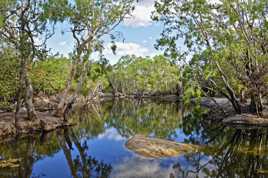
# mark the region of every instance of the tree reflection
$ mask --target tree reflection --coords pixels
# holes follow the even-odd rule
[[[151,135],[156,136],[162,138],[168,138],[176,134],[176,129],[180,127],[182,123],[181,115],[178,111],[178,103],[159,103],[144,101],[138,101],[134,102],[127,100],[122,101],[117,101],[113,106],[110,112],[110,117],[107,121],[107,124],[111,127],[115,127],[121,135],[125,137],[129,137],[138,134]]]
[[[5,143],[0,145],[0,159],[20,158],[22,160],[17,168],[10,168],[0,169],[0,177],[13,178],[31,178],[46,176],[46,172],[41,172],[39,176],[33,173],[33,168],[36,163],[42,159],[63,153],[64,157],[63,161],[66,161],[72,177],[77,178],[98,177],[96,178],[112,177],[113,175],[130,176],[134,174],[141,176],[148,175],[152,175],[148,167],[154,169],[153,174],[158,174],[159,178],[163,175],[173,178],[181,177],[267,177],[268,167],[268,130],[259,128],[250,129],[238,128],[235,129],[224,126],[215,121],[207,120],[203,118],[202,108],[194,108],[186,110],[180,108],[178,103],[160,103],[144,101],[133,102],[128,100],[121,101],[105,102],[100,106],[93,108],[89,106],[81,108],[77,108],[70,116],[79,123],[75,127],[60,130],[43,135],[34,135]],[[132,162],[127,160],[123,162],[120,161],[121,166],[115,165],[112,166],[94,158],[89,154],[90,150],[89,141],[92,139],[98,140],[98,136],[104,133],[112,127],[120,136],[127,138],[136,134],[141,134],[169,139],[183,138],[183,142],[200,145],[204,148],[197,153],[183,155],[178,158],[168,159],[168,167],[162,167],[162,160],[147,161],[134,156],[131,158]],[[116,144],[124,144],[121,141],[112,143]],[[144,168],[144,172],[138,171]],[[179,133],[178,130],[184,134]]]
[[[212,149],[207,149],[201,152],[194,154],[184,156],[187,161],[187,168],[182,168],[183,163],[178,163],[173,166],[174,172],[178,173],[173,175],[176,177],[242,177],[267,177],[268,163],[268,141],[267,139],[268,131],[264,129],[259,129],[247,130],[239,129],[234,131],[230,131],[231,135],[224,135],[228,138],[222,139],[221,144],[217,139],[213,140],[216,142],[209,144],[215,147]]]
[[[28,136],[24,138],[22,138],[18,140],[12,140],[11,142],[7,143],[1,144],[0,151],[1,149],[1,157],[5,160],[14,159],[19,159],[18,165],[12,168],[2,168],[0,171],[0,177],[13,178],[17,177],[22,178],[27,178],[31,177],[34,163],[39,160],[46,156],[51,155],[58,151],[60,147],[57,147],[57,143],[55,141],[52,136],[52,138],[50,144],[48,145],[43,144],[36,134],[35,136]],[[34,177],[38,177],[40,176],[36,176]]]
[[[72,177],[77,178],[87,178],[91,177],[102,178],[108,177],[112,169],[111,165],[109,165],[97,160],[88,154],[88,146],[87,141],[82,141],[82,139],[77,137],[76,133],[71,129],[65,129],[53,133],[49,133],[49,136],[41,136],[42,139],[38,138],[38,136],[22,138],[13,142],[5,144],[0,147],[1,155],[0,153],[1,158],[7,160],[13,158],[17,158],[21,160],[19,163],[18,167],[8,168],[4,168],[0,169],[0,177],[11,178],[27,178],[31,177],[33,178],[42,177],[47,173],[41,173],[41,175],[33,175],[32,170],[35,163],[45,157],[50,156],[62,150],[64,154],[66,160]]]
[[[83,144],[77,137],[74,133],[72,129],[68,130],[65,129],[63,135],[61,134],[58,135],[58,140],[61,147],[63,151],[72,175],[75,178],[86,178],[91,177],[104,178],[108,177],[112,169],[111,165],[103,163],[103,162],[97,160],[89,155],[88,154],[87,152],[89,148],[87,142],[88,141],[83,141]],[[79,151],[77,155],[73,157],[72,152],[75,148]]]

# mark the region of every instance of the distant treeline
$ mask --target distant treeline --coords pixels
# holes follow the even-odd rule
[[[148,57],[124,56],[114,65],[111,65],[105,60],[92,61],[88,66],[87,76],[83,83],[82,92],[85,97],[95,88],[98,87],[101,92],[108,93],[136,94],[163,94],[171,93],[176,94],[178,89],[179,75],[179,67],[170,62],[163,56],[156,56],[152,58]],[[34,91],[34,95],[42,94],[45,95],[54,95],[63,91],[65,87],[71,65],[71,59],[64,57],[47,57],[46,59],[35,61],[29,66],[30,76]],[[5,49],[0,54],[0,72],[0,92],[1,106],[10,106],[10,103],[13,103],[15,99],[18,82],[19,71],[18,60],[11,49]],[[78,77],[75,78],[72,83],[72,90],[75,90],[76,86],[78,83]]]

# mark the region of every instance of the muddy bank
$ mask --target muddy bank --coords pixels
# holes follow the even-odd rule
[[[3,112],[5,113],[0,113],[0,139],[6,139],[7,137],[11,137],[20,134],[25,134],[37,132],[46,132],[54,130],[58,128],[73,125],[75,124],[69,121],[65,121],[63,118],[55,117],[50,113],[46,112],[37,112],[37,117],[39,118],[33,121],[28,120],[27,117],[26,113],[21,113],[19,114],[17,123],[15,125],[15,114],[12,112]]]

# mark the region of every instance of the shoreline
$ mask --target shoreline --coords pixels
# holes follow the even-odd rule
[[[75,125],[69,121],[64,121],[64,119],[59,117],[51,116],[53,115],[47,112],[37,112],[38,119],[33,121],[28,120],[26,117],[26,113],[21,113],[19,114],[17,122],[15,126],[15,114],[12,112],[7,112],[3,113],[0,113],[0,140],[7,137],[13,137],[17,135],[24,134],[28,134],[40,132],[49,132],[56,129],[60,128]]]
[[[76,125],[69,120],[65,121],[63,118],[52,116],[51,109],[46,111],[38,110],[37,114],[38,116],[38,120],[32,121],[27,120],[25,112],[20,113],[17,124],[15,127],[14,112],[0,112],[0,141],[7,137],[14,137],[21,134],[25,134],[49,132],[61,128]],[[247,127],[257,126],[264,127],[268,127],[268,118],[258,118],[254,115],[246,113],[243,113],[240,115],[235,114],[230,103],[227,99],[223,98],[213,98],[214,102],[209,98],[205,97],[201,99],[201,107],[209,109],[209,111],[205,118],[205,119],[219,122],[224,125],[231,127],[236,127],[240,125]],[[163,102],[178,102],[182,99],[177,95],[173,95],[149,96],[137,98],[133,97],[133,95],[126,95],[123,97],[108,94],[107,93],[99,97],[104,103],[106,100],[123,99],[127,99],[136,100],[140,99],[156,101]],[[36,103],[40,109],[49,108],[48,106],[53,104],[54,101],[48,99],[44,97],[38,97]],[[266,112],[268,117],[268,106],[266,104]],[[194,104],[195,99],[191,100]],[[78,105],[81,102],[77,102]]]

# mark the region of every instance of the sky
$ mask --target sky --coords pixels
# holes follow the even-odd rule
[[[154,0],[141,0],[136,6],[130,17],[126,18],[114,31],[120,32],[123,36],[124,40],[120,39],[116,43],[117,48],[115,56],[110,48],[110,43],[107,39],[104,44],[105,48],[103,54],[109,60],[111,64],[115,64],[121,56],[127,55],[146,56],[153,56],[161,53],[161,51],[155,50],[154,45],[156,41],[160,36],[161,31],[163,30],[163,26],[160,24],[152,21],[150,17],[151,13],[154,9]],[[74,44],[72,37],[70,33],[68,33],[69,29],[68,24],[64,23],[56,27],[55,35],[48,41],[48,48],[51,48],[52,53],[58,53],[67,56],[73,49]]]

